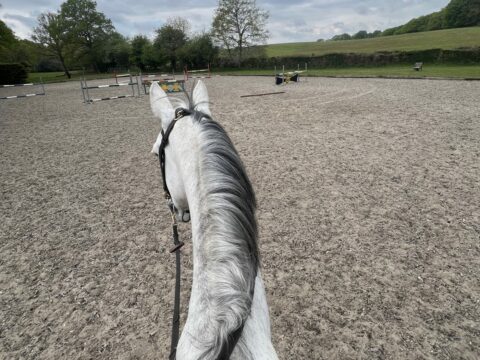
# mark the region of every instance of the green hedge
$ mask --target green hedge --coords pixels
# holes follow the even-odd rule
[[[435,49],[416,51],[380,52],[367,54],[355,53],[340,53],[328,54],[320,56],[285,57],[259,58],[251,58],[243,60],[242,67],[254,69],[271,69],[275,66],[279,67],[284,65],[288,69],[296,68],[299,64],[301,69],[304,68],[304,64],[308,63],[309,68],[336,68],[340,67],[375,66],[381,66],[395,64],[411,64],[418,62],[446,64],[450,63],[455,64],[480,64],[480,48],[467,48],[450,50]],[[218,63],[218,67],[222,67],[231,68],[236,67],[235,63],[224,60]]]
[[[7,64],[0,64],[0,85],[13,84],[24,84],[27,80],[28,74],[26,68],[22,64],[16,63],[11,63]]]

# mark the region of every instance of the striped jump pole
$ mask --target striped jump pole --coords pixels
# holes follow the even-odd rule
[[[100,101],[110,100],[119,99],[123,98],[134,97],[134,95],[130,95],[128,94],[126,95],[122,95],[109,97],[99,98],[93,98],[88,100],[89,103],[92,103]]]
[[[37,96],[45,95],[45,93],[33,93],[31,94],[26,94],[18,95],[6,96],[0,97],[0,100],[8,99],[23,98]]]
[[[136,96],[135,91],[135,85],[136,85],[139,98],[140,93],[139,80],[137,76],[134,82],[133,75],[130,74],[116,75],[116,77],[129,77],[129,82],[127,83],[106,84],[100,85],[88,86],[86,78],[84,72],[81,80],[80,80],[83,99],[83,103],[89,104],[100,101],[109,100],[119,99]],[[91,98],[89,90],[96,89],[102,89],[109,88],[120,87],[123,86],[131,86],[132,94],[114,96],[98,98]]]
[[[36,86],[40,86],[42,90],[41,92],[37,93],[30,93],[17,95],[3,96],[0,97],[0,100],[10,99],[23,98],[31,97],[36,96],[40,96],[45,95],[45,90],[42,78],[40,78],[40,82],[38,83],[13,84],[10,84],[0,85],[0,88],[10,88],[19,87]]]
[[[185,81],[188,81],[189,78],[210,78],[211,76],[210,68],[210,64],[208,64],[207,69],[190,70],[189,71],[187,66],[184,67],[184,75]],[[189,74],[201,73],[205,73],[204,72],[208,73],[204,76],[189,76]]]
[[[28,86],[40,85],[39,84],[33,83],[26,83],[24,84],[10,84],[0,85],[0,88],[19,87]]]
[[[93,86],[87,86],[84,88],[93,89],[105,88],[116,87],[127,86],[131,86],[136,84],[135,82],[130,82],[128,83],[110,84],[101,85]],[[133,79],[131,80],[133,81]]]
[[[185,82],[185,78],[182,80],[176,80],[175,73],[173,69],[172,70],[172,74],[165,73],[161,74],[144,74],[140,73],[139,77],[140,79],[139,84],[144,87],[143,88],[143,92],[146,96],[148,93],[147,87],[148,87],[154,82],[159,82],[159,84],[164,83],[168,83],[172,84],[177,83],[181,83]],[[185,68],[184,70],[184,76],[185,74]]]

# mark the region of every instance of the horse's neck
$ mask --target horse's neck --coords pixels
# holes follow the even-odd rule
[[[216,326],[212,326],[215,319],[215,313],[209,300],[209,295],[217,289],[210,289],[207,275],[208,259],[202,246],[205,236],[202,216],[206,205],[198,194],[202,194],[201,183],[199,179],[201,170],[199,166],[201,153],[198,141],[198,135],[193,132],[190,139],[184,137],[183,141],[189,144],[190,150],[178,156],[183,156],[182,167],[181,171],[186,192],[191,216],[193,257],[193,274],[192,287],[187,320],[180,339],[177,350],[177,360],[198,359],[205,349],[203,345],[214,339],[214,334],[210,333]],[[230,359],[263,359],[268,360],[277,358],[270,339],[270,324],[267,304],[264,287],[260,272],[258,271],[255,283],[254,296],[250,313],[245,323],[242,335]],[[186,160],[185,156],[191,157]]]

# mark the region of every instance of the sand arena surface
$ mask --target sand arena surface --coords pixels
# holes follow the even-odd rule
[[[476,359],[480,358],[480,82],[451,81],[318,78],[281,88],[273,85],[273,78],[247,77],[216,77],[206,80],[215,118],[226,128],[243,159],[257,195],[261,254],[271,316],[273,342],[281,359]],[[149,108],[148,98],[105,101],[89,106],[83,105],[78,82],[46,85],[47,96],[0,101],[0,359],[166,359],[169,350],[174,281],[174,257],[167,252],[171,244],[169,214],[162,197],[157,159],[149,152],[160,128]],[[183,251],[182,322],[187,310],[192,267],[189,225],[180,226],[181,238],[188,241]],[[239,95],[284,90],[287,94],[241,99]],[[105,97],[129,91],[112,89],[97,92]]]

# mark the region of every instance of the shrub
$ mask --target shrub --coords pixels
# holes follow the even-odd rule
[[[286,69],[296,69],[298,65],[302,69],[307,62],[309,68],[332,68],[358,66],[383,66],[393,64],[412,64],[416,62],[421,62],[433,64],[478,64],[480,61],[480,48],[463,48],[450,50],[434,49],[411,51],[378,52],[365,54],[359,53],[334,53],[317,56],[276,57],[268,58],[246,58],[242,63],[244,68],[259,69],[271,69],[275,66],[279,69],[284,65]],[[224,59],[214,64],[214,67],[225,68],[235,68],[236,66],[234,62]]]
[[[28,75],[27,71],[23,65],[18,63],[12,63],[8,64],[0,64],[0,85],[11,84],[18,84],[25,83]]]
[[[48,58],[42,58],[38,63],[36,67],[36,71],[39,72],[57,72],[64,71],[64,69],[60,61],[56,59]]]

